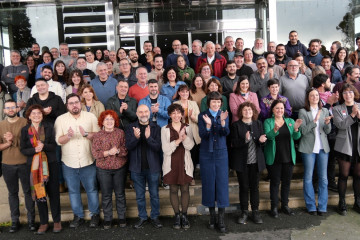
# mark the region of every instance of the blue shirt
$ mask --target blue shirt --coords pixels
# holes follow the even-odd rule
[[[175,86],[175,87],[170,86],[169,82],[168,82],[162,86],[160,93],[162,95],[166,97],[172,102],[174,101],[173,97],[177,91],[180,85],[186,85],[186,83],[182,81],[178,81]]]

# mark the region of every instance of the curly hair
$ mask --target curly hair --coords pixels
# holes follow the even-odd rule
[[[29,106],[29,108],[27,109],[25,113],[25,117],[30,125],[31,121],[30,118],[29,118],[32,111],[37,109],[41,112],[43,117],[45,116],[45,113],[42,106],[38,104],[34,104],[34,105]]]
[[[118,116],[115,111],[111,110],[106,110],[102,112],[101,113],[98,119],[98,124],[100,128],[103,128],[103,124],[106,117],[110,115],[114,120],[114,126],[118,128],[120,124],[119,125],[119,120]]]
[[[177,67],[170,65],[172,66],[168,66],[165,70],[163,74],[163,83],[165,84],[169,82],[169,80],[167,76],[168,72],[171,70],[175,71],[176,76],[175,81],[176,82],[177,82],[181,79],[180,78],[179,72]]]
[[[169,117],[174,111],[179,111],[183,116],[184,114],[184,110],[182,106],[180,104],[172,103],[167,109]]]
[[[245,102],[240,105],[238,109],[237,115],[240,120],[243,118],[242,111],[245,107],[249,107],[251,108],[253,112],[252,119],[254,121],[258,119],[259,112],[257,110],[255,106],[252,102],[245,101]]]
[[[26,78],[22,75],[17,75],[16,77],[15,75],[14,82],[16,85],[16,82],[20,80],[25,80],[23,81],[27,82]]]

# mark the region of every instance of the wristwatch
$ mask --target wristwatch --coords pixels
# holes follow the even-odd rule
[[[82,136],[84,137],[87,137],[88,136],[88,132],[84,132],[86,133]]]

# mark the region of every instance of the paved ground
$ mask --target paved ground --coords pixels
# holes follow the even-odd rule
[[[115,226],[110,230],[104,230],[100,227],[95,229],[91,229],[84,225],[75,230],[69,228],[69,222],[63,224],[64,229],[62,233],[56,234],[49,232],[44,236],[38,236],[28,231],[25,225],[18,233],[12,234],[8,233],[8,227],[1,227],[3,233],[0,234],[0,239],[72,239],[104,239],[108,240],[117,239],[182,239],[219,239],[228,240],[243,239],[256,240],[260,239],[293,240],[301,240],[322,239],[327,240],[344,239],[351,240],[360,239],[360,215],[352,211],[351,206],[348,215],[344,217],[336,213],[334,208],[330,208],[328,215],[323,217],[315,216],[311,216],[302,209],[296,209],[296,216],[292,217],[281,214],[279,219],[274,219],[269,216],[267,212],[261,212],[264,222],[262,225],[257,225],[251,222],[245,225],[239,225],[234,222],[238,214],[226,214],[226,222],[228,226],[228,233],[222,234],[216,231],[207,229],[208,216],[190,216],[191,228],[188,230],[172,230],[173,218],[160,218],[164,225],[163,229],[155,229],[149,224],[145,225],[143,229],[133,229],[132,226],[137,219],[128,219],[128,227],[121,229]]]

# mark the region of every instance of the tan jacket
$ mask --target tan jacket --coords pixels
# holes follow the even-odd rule
[[[95,118],[99,118],[99,117],[101,113],[101,112],[105,111],[105,108],[103,104],[99,101],[93,100],[93,105],[91,106],[90,113],[92,113],[97,117]],[[87,110],[85,104],[82,104],[82,110],[87,112]]]
[[[164,176],[171,171],[171,157],[172,153],[176,150],[177,146],[174,141],[170,142],[170,130],[167,126],[162,127],[161,130],[161,138],[163,154],[163,163],[162,167],[163,173]],[[191,128],[190,126],[187,126],[186,129],[187,138],[182,142],[185,149],[185,157],[184,161],[185,167],[185,171],[188,176],[193,177],[193,173],[194,167],[192,161],[190,150],[193,148],[194,144]]]
[[[188,100],[188,112],[191,108],[193,112],[192,114],[195,116],[196,120],[194,123],[189,117],[189,126],[190,126],[192,130],[192,134],[196,144],[200,144],[201,143],[201,139],[199,135],[198,122],[198,116],[200,112],[199,108],[196,102],[194,101]],[[181,101],[176,101],[173,103],[180,104],[181,106]],[[185,120],[182,121],[185,122]]]

